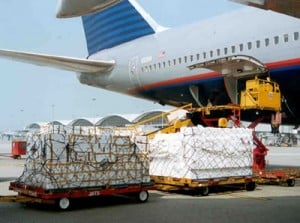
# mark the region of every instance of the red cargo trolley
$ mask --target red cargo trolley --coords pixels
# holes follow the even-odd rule
[[[0,201],[5,202],[31,203],[52,204],[57,204],[61,210],[65,210],[69,208],[72,200],[80,198],[96,197],[121,194],[132,196],[136,196],[135,197],[138,201],[142,203],[147,202],[149,195],[148,190],[153,189],[153,182],[139,184],[127,185],[108,186],[95,188],[73,188],[63,189],[47,190],[22,184],[15,182],[11,182],[9,188],[11,190],[18,192],[18,195],[14,196],[0,196]]]

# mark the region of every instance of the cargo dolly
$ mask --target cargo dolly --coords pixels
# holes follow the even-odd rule
[[[265,118],[263,115],[249,125],[247,128],[253,129],[253,140],[256,146],[253,151],[253,175],[257,184],[276,184],[281,185],[286,184],[291,187],[295,186],[296,181],[295,179],[300,177],[300,171],[296,169],[267,169],[266,165],[265,156],[267,155],[268,151],[267,147],[262,143],[255,133],[255,129],[258,124],[262,122]],[[231,121],[235,127],[240,127],[242,126],[240,117],[242,106],[238,105],[226,105],[222,106],[213,106],[204,108],[194,109],[199,112],[200,117],[205,124],[209,126],[226,127],[229,121]],[[229,112],[225,113],[229,116],[219,118],[214,116],[214,112],[221,111],[227,110]]]
[[[0,196],[0,202],[13,202],[29,204],[36,203],[41,204],[45,204],[56,205],[62,210],[66,210],[70,208],[72,200],[80,198],[86,198],[107,196],[114,195],[123,195],[134,196],[138,202],[144,203],[148,201],[149,195],[148,190],[154,189],[152,182],[148,183],[128,185],[108,186],[93,188],[77,188],[53,190],[46,190],[41,188],[37,188],[14,182],[11,182],[9,188],[11,190],[17,191],[18,195],[4,196]]]
[[[243,177],[227,177],[212,179],[194,180],[186,178],[177,178],[169,177],[155,176],[151,176],[151,178],[155,183],[155,189],[163,191],[185,191],[183,190],[194,192],[203,196],[208,196],[210,192],[212,187],[226,187],[243,186],[245,190],[250,191],[255,190],[256,186],[256,178],[251,176]]]

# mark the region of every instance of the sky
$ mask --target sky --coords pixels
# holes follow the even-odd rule
[[[101,117],[112,114],[132,114],[141,113],[153,110],[163,110],[171,108],[148,101],[80,84],[75,73],[44,67],[21,63],[0,58],[1,75],[0,88],[0,131],[21,129],[27,125],[36,122],[48,122],[52,120],[69,120],[82,117]],[[57,19],[55,16],[57,1],[24,0],[10,0],[8,1],[0,1],[0,49],[6,49],[58,55],[82,58],[87,57],[87,52],[81,18],[63,19]],[[159,24],[169,27],[181,26],[241,8],[243,6],[224,0],[190,0],[186,1],[180,0],[165,0],[161,1],[151,0],[137,0],[140,4]]]

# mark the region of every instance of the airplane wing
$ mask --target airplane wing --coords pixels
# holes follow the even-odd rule
[[[4,50],[0,50],[0,57],[2,57],[18,61],[23,62],[29,63],[41,66],[47,66],[64,70],[87,73],[106,72],[112,70],[115,64],[115,61],[100,61],[94,60],[82,59],[67,57],[49,55],[41,54],[37,54],[25,52],[14,51]]]
[[[285,14],[298,18],[300,18],[300,1],[298,0],[229,0],[235,2],[236,2],[247,5],[264,9],[269,10],[270,10]]]

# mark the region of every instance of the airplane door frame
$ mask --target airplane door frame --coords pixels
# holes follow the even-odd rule
[[[129,76],[130,80],[134,87],[140,87],[141,85],[141,83],[139,77],[139,71],[138,73],[139,67],[139,60],[138,56],[136,56],[132,58],[129,61]]]

